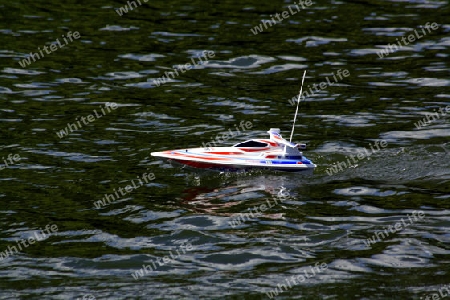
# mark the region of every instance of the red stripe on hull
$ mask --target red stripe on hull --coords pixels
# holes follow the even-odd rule
[[[241,150],[247,152],[260,152],[265,151],[270,149],[270,147],[266,147],[262,148],[254,149],[248,148],[238,148]]]
[[[228,161],[232,159],[224,158],[209,157],[205,156],[193,155],[183,153],[179,153],[175,152],[174,153],[170,153],[171,155],[176,156],[190,158],[202,159],[207,160],[215,160]]]
[[[241,152],[205,152],[205,154],[210,154],[225,155],[239,155],[244,153]]]
[[[277,147],[278,145],[278,144],[269,140],[259,140],[265,143],[267,143],[273,147]]]
[[[225,167],[216,164],[206,163],[191,161],[187,161],[183,160],[173,159],[175,161],[181,164],[187,165],[195,168],[206,169],[221,167]]]

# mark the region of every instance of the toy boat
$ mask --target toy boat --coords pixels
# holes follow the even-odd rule
[[[213,169],[223,171],[230,171],[254,169],[268,169],[280,171],[289,171],[294,172],[311,170],[317,167],[299,151],[299,149],[306,150],[306,144],[295,144],[283,139],[278,128],[271,128],[268,132],[270,135],[270,139],[252,139],[236,144],[231,147],[218,147],[196,148],[171,150],[160,152],[152,152],[151,156],[166,158],[182,164],[197,168],[208,169]]]
[[[211,147],[170,150],[161,152],[151,152],[152,156],[165,158],[192,167],[206,169],[212,169],[224,171],[230,171],[254,169],[268,169],[272,170],[296,172],[301,171],[312,171],[316,166],[299,151],[299,149],[306,150],[306,144],[297,144],[291,143],[292,137],[294,130],[296,117],[298,112],[298,105],[300,102],[301,88],[298,100],[290,141],[283,139],[278,128],[271,128],[268,132],[270,135],[270,139],[252,139],[236,144],[231,147]],[[302,82],[302,87],[306,72],[306,71],[304,72]]]

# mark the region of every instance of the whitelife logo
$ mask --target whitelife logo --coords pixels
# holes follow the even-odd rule
[[[436,108],[434,113],[426,113],[426,117],[419,121],[414,124],[415,125],[417,129],[421,129],[421,128],[426,126],[437,120],[439,120],[441,116],[444,117],[446,117],[447,113],[450,113],[450,105],[447,105],[449,106],[439,108],[439,113],[440,111],[441,115],[437,112],[436,113]],[[444,111],[445,109],[445,113]]]
[[[411,213],[414,219],[413,221],[408,213],[407,215],[409,222],[407,224],[403,218],[401,218],[401,221],[403,223],[397,222],[394,226],[390,225],[383,231],[377,231],[371,238],[367,239],[367,241],[364,240],[365,246],[369,247],[374,244],[381,241],[386,238],[390,236],[389,235],[388,229],[393,234],[397,232],[402,230],[415,222],[422,220],[425,216],[425,213],[422,211],[417,211],[415,210]],[[420,220],[417,218],[416,213],[420,219]]]
[[[154,85],[159,86],[169,81],[169,76],[173,79],[181,75],[177,72],[180,71],[184,74],[187,71],[191,69],[195,66],[207,64],[208,62],[208,58],[213,58],[215,55],[214,51],[209,51],[205,50],[201,56],[199,55],[197,56],[198,60],[197,64],[194,59],[195,58],[191,58],[191,60],[193,64],[193,66],[192,67],[190,63],[183,64],[185,65],[180,65],[176,68],[172,68],[174,72],[170,72],[166,71],[165,76],[155,79],[152,80]],[[202,60],[202,56],[206,60],[204,61]],[[150,79],[146,80],[150,82]]]
[[[36,62],[36,60],[38,60],[44,57],[44,53],[43,53],[43,50],[46,52],[46,54],[51,54],[52,52],[55,52],[58,48],[62,48],[65,46],[69,43],[66,38],[64,34],[62,36],[65,42],[65,44],[63,46],[60,41],[59,38],[56,39],[55,43],[50,44],[48,48],[47,45],[43,46],[43,50],[40,47],[38,47],[38,51],[39,53],[30,52],[30,55],[27,58],[24,59],[23,60],[19,61],[20,66],[24,68],[31,64],[31,59],[33,59],[33,62]],[[80,38],[82,36],[80,34],[78,31],[76,31],[73,33],[70,31],[67,33],[67,38],[70,40],[70,42],[73,42],[73,38],[76,39]],[[49,48],[50,48],[50,52],[49,52]],[[39,54],[40,53],[40,55]]]
[[[96,297],[94,295],[90,294],[87,294],[83,295],[83,296],[76,299],[77,300],[96,300]]]
[[[22,250],[22,244],[24,248],[28,247],[33,244],[37,241],[42,241],[46,239],[53,233],[53,234],[57,232],[58,228],[56,224],[50,225],[48,223],[43,231],[41,227],[40,234],[37,232],[34,233],[34,237],[32,236],[25,240],[23,239],[19,240],[21,241],[16,240],[16,244],[19,249],[19,250],[14,246],[8,246],[8,249],[2,252],[0,252],[0,261],[1,261],[9,257],[9,256],[14,254],[13,249],[15,253],[17,253]]]
[[[395,44],[391,44],[389,43],[384,49],[377,52],[377,54],[381,59],[385,56],[387,56],[391,53],[400,49],[410,44],[406,41],[406,39],[405,35],[401,38],[401,42],[396,38],[398,46],[394,43]],[[417,40],[427,35],[427,34],[422,26],[421,25],[422,33],[425,35],[421,35],[416,31],[418,30],[414,30],[414,34],[410,34],[407,36],[408,40],[411,44],[413,42],[417,39]],[[428,33],[431,33],[431,29],[436,30],[439,28],[439,25],[435,22],[430,25],[428,21],[425,25],[425,27],[428,31]]]
[[[420,300],[440,300],[450,295],[450,285],[444,285],[438,290],[439,294],[435,293],[434,293],[431,295],[427,295],[425,298],[421,297],[420,296]],[[446,290],[447,294],[444,293],[444,290]]]
[[[252,128],[253,126],[252,122],[248,121],[241,121],[240,123],[240,127],[242,131],[242,134],[241,132],[236,124],[235,123],[236,133],[235,135],[231,129],[230,128],[228,132],[231,134],[225,133],[221,134],[223,135],[217,134],[214,140],[212,137],[211,142],[209,142],[205,143],[205,142],[202,143],[202,147],[207,148],[213,147],[212,143],[213,145],[214,143],[214,147],[216,147],[216,141],[219,145],[219,143],[223,143],[231,138],[241,135],[246,134],[244,131]]]
[[[7,161],[3,156],[2,158],[5,164],[4,165],[0,165],[0,170],[2,170],[16,163],[21,159],[19,154],[12,155],[11,153],[8,155],[9,165]]]
[[[305,1],[299,0],[297,5],[297,3],[298,2],[294,2],[297,11],[293,10],[292,9],[290,4],[288,7],[290,14],[287,10],[282,12],[281,14],[277,13],[276,12],[275,16],[280,24],[284,19],[285,19],[289,18],[291,13],[292,16],[301,11],[300,7],[298,5],[301,5],[302,9],[307,9],[305,8],[309,6],[313,5],[311,0],[307,0]],[[263,24],[266,30],[268,28],[267,25],[268,24],[270,28],[278,22],[274,20],[274,16],[270,14],[271,20],[265,20],[261,21],[261,24],[250,29],[253,34],[256,35],[259,33],[264,31],[263,26]],[[280,18],[280,14],[281,16],[283,18]]]
[[[369,152],[367,148],[364,148],[364,152],[358,149],[357,151],[358,153],[355,158],[355,156],[354,155],[350,155],[350,157],[356,165],[358,162],[358,160],[363,160],[364,159],[369,157],[383,148],[387,147],[388,143],[384,140],[376,140],[374,144],[376,149],[375,150],[371,142],[370,144],[369,144],[371,148],[371,152]],[[352,167],[351,161],[348,157],[346,161],[341,161],[335,164],[327,169],[326,172],[329,176],[336,174],[340,171],[342,171],[346,168]],[[358,159],[357,161],[356,158]]]
[[[69,135],[69,128],[71,133],[72,132],[78,130],[82,128],[82,126],[80,123],[80,119],[79,121],[77,116],[76,121],[78,125],[78,126],[74,123],[68,123],[66,127],[58,132],[56,132],[57,135],[60,139],[68,135]],[[84,125],[88,125],[89,123],[93,122],[97,119],[101,118],[102,116],[106,115],[104,108],[100,106],[102,114],[104,115],[99,115],[95,109],[93,111],[95,115],[88,115],[87,118],[83,116],[81,117],[81,121],[82,121]],[[108,101],[105,105],[105,109],[106,109],[108,113],[111,112],[111,109],[114,110],[118,108],[117,104],[113,102],[114,103],[110,103]],[[87,119],[88,123],[86,123],[86,119]]]
[[[93,203],[98,210],[99,209],[103,207],[112,202],[120,201],[120,197],[115,188],[114,190],[115,198],[113,194],[105,194],[101,201],[99,200]],[[137,176],[139,183],[136,187],[134,180],[134,178],[131,182],[133,186],[129,185],[125,186],[124,188],[120,187],[118,189],[122,197],[136,189],[144,185],[144,184],[141,179]],[[142,178],[145,182],[147,184],[156,178],[154,174],[155,173],[143,173]]]
[[[315,95],[315,92],[319,92],[325,89],[329,87],[327,86],[333,86],[336,82],[337,84],[338,80],[334,72],[331,74],[334,79],[334,83],[330,81],[329,76],[325,78],[328,83],[327,83],[323,81],[318,84],[318,85],[314,83],[312,87],[316,90],[314,92],[309,84],[308,87],[307,87],[300,97],[300,101],[304,100],[307,96],[308,97]],[[342,80],[347,77],[350,76],[350,72],[346,69],[343,70],[343,72],[340,68],[336,73],[339,78],[339,80]],[[298,96],[294,96],[293,98],[288,100],[291,105],[296,105],[298,100]],[[309,88],[309,94],[307,90],[307,89]]]
[[[325,263],[321,263],[319,269],[319,263],[316,263],[314,267],[313,266],[309,266],[309,267],[311,271],[311,275],[308,275],[308,268],[303,271],[305,275],[299,274],[301,275],[294,275],[289,278],[284,279],[286,280],[287,285],[285,284],[279,283],[276,288],[264,293],[271,299],[275,297],[278,296],[279,293],[283,293],[285,291],[287,291],[294,286],[298,285],[299,283],[303,282],[307,279],[311,278],[321,273],[327,269],[328,267],[329,266]]]
[[[155,271],[160,267],[165,266],[163,265],[173,263],[183,254],[186,254],[186,251],[191,251],[194,249],[191,243],[187,242],[186,245],[183,242],[176,250],[177,254],[179,255],[174,255],[173,256],[172,251],[173,250],[169,251],[171,259],[167,256],[162,257],[164,258],[159,257],[155,260],[158,265],[155,264],[155,261],[151,260],[151,265],[147,265],[143,264],[143,267],[139,270],[131,274],[134,279],[137,280],[150,272]],[[181,250],[182,254],[180,253]]]
[[[266,204],[261,204],[259,207],[254,205],[253,210],[255,212],[255,216],[251,210],[252,210],[252,208],[248,208],[249,213],[239,213],[238,216],[234,216],[228,223],[232,228],[234,228],[240,225],[244,222],[249,221],[253,219],[257,216],[262,214],[262,212],[267,211],[265,210],[270,209],[278,204],[277,200],[280,200],[280,202],[287,200],[290,196],[289,192],[284,193],[284,191],[280,191],[277,196],[272,199],[274,203],[273,206],[271,201],[267,200],[266,199],[267,207]]]
[[[142,6],[142,4],[141,1],[143,1],[144,3],[147,3],[149,0],[136,0],[136,1],[127,1],[127,3],[128,4],[115,10],[118,15],[121,16],[125,14],[128,13],[128,6],[130,10],[132,11],[133,9],[132,5],[134,5],[134,8],[137,8],[138,7],[138,5],[136,4],[136,1],[139,3],[139,6]]]

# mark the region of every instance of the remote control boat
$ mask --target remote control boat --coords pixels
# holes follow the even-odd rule
[[[171,150],[160,152],[152,152],[151,156],[162,157],[186,165],[197,168],[229,171],[255,169],[268,169],[280,171],[289,171],[294,172],[312,170],[317,166],[307,159],[299,149],[306,150],[306,144],[295,144],[291,142],[294,131],[295,125],[302,88],[306,72],[305,70],[303,77],[291,134],[289,141],[283,139],[278,128],[271,128],[268,132],[271,139],[252,139],[236,144],[231,147],[218,147],[196,148]]]
[[[160,152],[152,152],[151,155],[153,156],[166,158],[182,164],[197,168],[208,169],[212,169],[224,171],[230,171],[254,169],[268,169],[280,171],[287,171],[296,172],[300,171],[313,170],[316,166],[299,151],[299,149],[306,150],[306,144],[295,144],[283,139],[278,128],[273,128],[268,131],[270,135],[270,139],[252,139],[236,144],[231,147],[219,147],[197,148],[171,150]]]

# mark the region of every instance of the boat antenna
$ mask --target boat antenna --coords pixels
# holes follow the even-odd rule
[[[296,111],[295,113],[293,125],[290,137],[289,142],[291,142],[294,131],[295,124],[298,111],[299,104],[300,102],[300,98],[302,94],[302,90],[303,84],[305,78],[306,72],[306,70],[305,70],[303,75],[301,87],[297,103]]]

